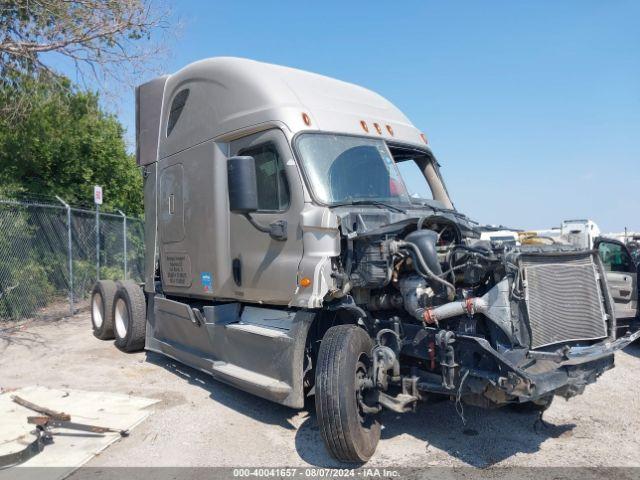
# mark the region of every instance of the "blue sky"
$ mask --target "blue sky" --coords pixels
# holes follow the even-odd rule
[[[169,73],[190,62],[210,56],[240,56],[305,69],[363,85],[392,100],[426,135],[440,163],[450,192],[458,209],[482,222],[525,228],[545,228],[558,225],[563,218],[592,218],[605,231],[640,228],[640,1],[514,1],[288,2],[173,1],[173,13],[183,21],[180,34],[172,41],[170,58],[164,64]],[[119,115],[133,139],[134,93],[124,95],[119,102]]]

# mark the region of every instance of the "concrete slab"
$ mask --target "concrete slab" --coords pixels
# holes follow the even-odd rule
[[[73,422],[97,425],[122,430],[130,430],[140,423],[152,413],[148,407],[158,402],[158,400],[114,393],[76,390],[71,389],[61,390],[37,386],[31,386],[0,394],[0,455],[8,454],[23,449],[36,438],[32,433],[34,426],[27,423],[27,417],[39,414],[12,401],[10,396],[17,395],[28,401],[47,408],[69,414]],[[21,465],[0,471],[0,480],[18,478],[31,467],[58,467],[46,469],[50,476],[43,470],[39,472],[38,478],[47,479],[63,478],[121,437],[118,433],[95,434],[60,428],[54,430],[54,443],[46,446],[42,452]]]

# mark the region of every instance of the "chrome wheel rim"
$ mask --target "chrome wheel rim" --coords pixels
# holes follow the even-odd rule
[[[101,295],[97,293],[93,295],[92,302],[92,316],[94,325],[97,329],[101,328],[104,321],[103,314],[103,303]]]
[[[126,303],[122,298],[119,298],[116,303],[115,314],[115,324],[116,330],[118,337],[124,339],[126,336],[129,323],[129,315]]]

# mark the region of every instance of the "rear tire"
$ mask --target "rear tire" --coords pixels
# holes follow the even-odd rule
[[[115,338],[115,345],[120,349],[126,352],[131,352],[138,351],[144,348],[146,327],[146,303],[144,294],[141,288],[136,284],[129,281],[119,283],[113,304],[113,319]]]
[[[366,462],[374,453],[380,437],[381,427],[374,415],[362,413],[358,399],[358,394],[363,392],[357,386],[357,377],[367,373],[370,364],[369,360],[373,344],[371,339],[362,328],[352,325],[339,325],[329,329],[321,341],[316,370],[315,399],[317,418],[322,437],[327,448],[332,456],[340,461],[360,463]]]
[[[98,339],[105,340],[109,340],[114,338],[113,321],[113,306],[115,295],[117,291],[117,287],[116,283],[110,280],[101,280],[96,282],[93,288],[91,298],[91,316],[93,333]]]

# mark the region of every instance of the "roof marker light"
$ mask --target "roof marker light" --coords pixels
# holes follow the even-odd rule
[[[421,132],[420,137],[425,144],[428,144],[428,142],[426,137],[424,133],[422,133]]]
[[[309,126],[311,125],[311,121],[309,116],[305,113],[303,111],[302,115],[303,123],[304,121],[305,125]]]
[[[391,136],[394,136],[394,132],[392,127],[391,126],[387,124],[386,127],[386,128],[388,132]]]
[[[365,121],[363,120],[361,120],[360,123],[361,126],[364,131],[368,133],[369,131],[369,129]]]
[[[377,123],[375,123],[373,124],[378,134],[382,134],[382,130],[379,124]]]

